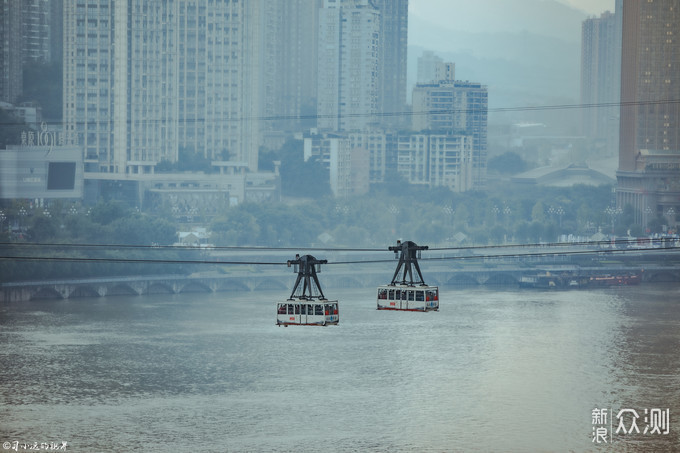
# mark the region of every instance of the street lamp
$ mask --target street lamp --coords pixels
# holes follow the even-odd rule
[[[556,214],[558,215],[559,221],[559,225],[561,228],[561,220],[562,216],[565,212],[563,208],[560,205],[556,210]]]
[[[666,212],[667,217],[668,215],[669,221],[669,229],[670,231],[670,226],[672,223],[674,227],[676,223],[674,216],[675,216],[675,210],[673,207],[669,207],[667,211]]]
[[[611,216],[612,229],[612,235],[614,232],[614,228],[615,218],[622,213],[622,209],[610,206],[605,209],[605,213]]]
[[[395,205],[390,205],[388,208],[389,212],[393,215],[394,215],[394,225],[393,234],[396,234],[397,226],[398,215],[400,211],[398,207]]]

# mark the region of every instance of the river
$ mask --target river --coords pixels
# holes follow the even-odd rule
[[[441,288],[440,311],[425,313],[376,311],[373,289],[326,290],[328,298],[340,300],[340,325],[327,327],[275,326],[275,302],[288,296],[286,291],[134,296],[22,302],[0,304],[0,438],[4,451],[67,442],[66,452],[166,452],[281,451],[302,452],[597,451],[680,451],[680,284],[643,284],[638,286],[564,292]]]

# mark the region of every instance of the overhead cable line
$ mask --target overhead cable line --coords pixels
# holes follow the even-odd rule
[[[335,114],[293,115],[278,115],[225,118],[217,118],[209,120],[205,118],[188,118],[181,121],[185,123],[231,122],[260,121],[297,120],[323,119],[378,117],[408,117],[413,116],[479,112],[483,109],[465,108],[467,109],[443,109],[416,111],[383,112],[367,113],[355,113],[343,115]],[[542,105],[533,106],[501,107],[487,108],[486,113],[492,113],[555,110],[590,109],[595,108],[624,107],[680,104],[680,100],[671,99],[668,100],[634,101],[599,103]],[[167,122],[167,119],[144,119],[135,123],[156,123]],[[13,121],[0,122],[0,125],[17,126],[25,125],[25,122]],[[78,121],[77,124],[91,124],[109,123],[113,121]],[[63,121],[45,121],[46,125],[62,125],[67,123]],[[134,122],[129,118],[128,123]]]
[[[217,251],[315,251],[342,252],[386,252],[388,248],[352,248],[330,247],[303,247],[239,246],[210,246],[206,247],[186,245],[151,245],[117,244],[75,243],[10,242],[0,242],[0,247],[48,247],[126,249],[155,249],[185,251],[204,251],[208,252]],[[595,241],[562,242],[490,245],[457,246],[453,247],[435,247],[427,249],[431,251],[469,251],[491,249],[524,248],[534,248],[592,246],[605,246],[609,247],[613,244],[617,246],[662,242],[664,238],[643,239],[641,243],[637,238],[632,239],[623,239]]]
[[[237,251],[299,251],[303,250],[314,251],[341,251],[364,252],[371,252],[386,251],[385,248],[378,249],[366,248],[334,248],[312,247],[279,247],[257,246],[211,246],[205,247],[197,246],[155,245],[114,244],[70,243],[47,243],[25,242],[16,243],[0,242],[0,247],[7,246],[50,247],[81,248],[97,248],[120,249],[151,249],[180,250],[220,251],[224,250]]]
[[[239,261],[207,260],[152,259],[146,259],[116,258],[112,257],[102,258],[70,257],[24,256],[0,256],[0,260],[31,261],[60,261],[83,262],[110,262],[133,263],[180,264],[208,264],[231,265],[287,265],[287,262],[261,262]],[[500,254],[472,255],[420,258],[423,261],[473,260],[500,258],[517,258],[524,257],[580,255],[589,254],[628,254],[646,252],[676,252],[680,251],[680,247],[674,245],[673,247],[657,248],[653,247],[630,249],[605,249],[550,251]],[[380,259],[378,260],[364,260],[328,262],[327,265],[366,264],[393,262],[393,259]]]

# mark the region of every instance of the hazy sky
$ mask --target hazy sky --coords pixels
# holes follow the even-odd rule
[[[436,23],[437,11],[447,11],[458,6],[450,0],[411,0],[409,3],[409,10],[425,17],[430,16]],[[566,4],[583,11],[589,15],[598,15],[607,10],[613,11],[615,0],[556,0],[562,3]]]
[[[433,24],[462,31],[477,32],[504,31],[515,31],[518,26],[524,28],[533,18],[526,17],[526,11],[536,11],[533,19],[541,22],[546,19],[540,15],[549,11],[556,11],[555,7],[549,8],[540,4],[549,0],[526,0],[520,1],[510,0],[409,0],[409,7],[410,14]],[[603,12],[607,10],[613,11],[615,0],[553,0],[556,2],[571,6],[576,10],[569,17],[581,13],[588,16],[598,16]],[[514,14],[519,15],[513,19],[505,16]]]
[[[614,0],[561,0],[561,2],[582,10],[590,15],[599,15],[603,12],[608,10],[613,12],[614,8]]]

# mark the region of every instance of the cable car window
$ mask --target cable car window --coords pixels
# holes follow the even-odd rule
[[[307,313],[308,315],[312,315],[314,314],[313,305],[307,305]]]
[[[389,300],[395,300],[395,290],[391,289],[389,291]]]
[[[299,304],[295,304],[295,314],[298,315],[300,314],[300,306]]]
[[[306,306],[307,308],[306,304],[302,304],[300,307],[300,312],[302,315],[306,315]]]
[[[379,292],[379,299],[386,299],[387,297],[387,290],[385,289],[380,289]]]
[[[408,295],[408,299],[409,301],[413,301],[414,299],[414,292],[413,290],[409,290],[407,291]]]
[[[333,310],[333,314],[336,315],[338,314],[338,305],[339,304],[336,303],[332,304]]]
[[[293,310],[293,306],[292,304],[288,304],[287,309],[289,315],[292,314],[294,314]]]
[[[315,315],[323,315],[323,309],[322,305],[318,304],[316,304],[315,307]]]
[[[406,299],[407,297],[406,292],[407,291],[403,290],[401,292],[401,300],[408,300]]]
[[[424,301],[424,292],[422,291],[416,291],[416,301]]]
[[[278,314],[286,314],[286,305],[284,304],[278,304]]]

